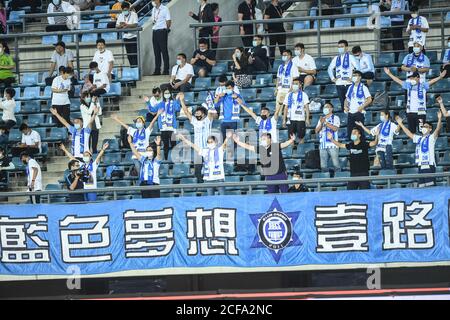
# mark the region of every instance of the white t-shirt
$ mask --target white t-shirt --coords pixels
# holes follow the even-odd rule
[[[94,56],[93,61],[97,62],[99,68],[101,72],[108,74],[109,70],[109,64],[110,62],[114,62],[114,57],[111,51],[106,49],[105,50],[102,54],[98,49],[95,53]]]
[[[408,47],[413,47],[414,43],[417,42],[421,43],[422,46],[425,46],[426,42],[426,38],[427,32],[423,32],[420,30],[411,30],[411,33],[409,38]],[[418,16],[417,18],[413,19],[411,18],[408,22],[408,26],[406,30],[407,32],[410,30],[410,26],[413,24],[415,25],[419,25],[418,21],[420,21],[420,26],[423,28],[427,29],[430,27],[426,18],[422,16]]]
[[[292,61],[292,66],[289,73],[287,73],[287,69],[289,64],[288,65],[284,64],[280,65],[277,73],[278,85],[278,89],[287,89],[291,88],[293,80],[294,79],[298,77],[299,77],[299,73],[298,68],[297,69]]]
[[[71,126],[69,130],[69,131],[72,136],[72,147],[73,145],[72,152],[73,156],[77,158],[82,158],[83,156],[84,151],[90,150],[89,145],[89,139],[91,131],[91,129],[89,128],[84,128],[84,143],[83,141],[84,146],[84,150],[81,150],[81,129],[79,133],[74,126]]]
[[[378,143],[377,145],[376,152],[381,151],[386,151],[386,146],[388,145],[392,145],[394,134],[397,135],[400,133],[397,131],[398,125],[390,121],[386,122],[383,122],[379,124],[371,130],[371,135],[375,137],[378,133],[379,135]]]
[[[302,100],[300,104],[298,101],[299,92],[296,92],[292,93],[292,96],[291,105],[289,105],[289,101],[290,99],[291,93],[287,94],[284,100],[284,105],[288,106],[288,114],[287,116],[289,120],[296,121],[305,121],[305,106],[310,103],[309,102],[309,98],[307,94],[305,92],[301,91],[302,95]]]
[[[147,148],[149,145],[149,140],[152,132],[151,128],[148,127],[144,129],[146,130],[140,129],[139,128],[139,133],[137,134],[137,138],[134,143],[133,143],[137,151],[141,152],[145,152]],[[137,133],[138,129],[130,127],[129,128],[127,133],[132,137],[133,141],[135,140],[134,135]],[[136,159],[136,158],[133,154],[132,159]]]
[[[91,178],[88,182],[84,182],[84,189],[96,189],[97,187],[97,171],[98,165],[96,161],[93,161],[92,163],[92,167],[90,171],[91,173]]]
[[[320,147],[320,149],[337,148],[337,147],[334,143],[329,140],[327,136],[330,131],[333,135],[333,139],[338,142],[338,131],[334,131],[324,125],[319,133]],[[331,116],[325,119],[325,121],[339,128],[340,126],[340,118],[336,115],[332,114]],[[320,119],[315,127],[317,128],[321,126],[321,124]]]
[[[153,161],[153,184],[160,184],[159,171],[161,162],[159,160],[155,159]],[[148,164],[142,162],[142,159],[141,161],[141,167],[143,170],[143,181],[148,181],[148,168],[149,170]]]
[[[170,12],[168,8],[166,6],[160,5],[160,7],[158,8],[154,7],[153,6],[151,19],[153,23],[153,30],[167,29],[167,26],[166,21],[172,20],[171,19]]]
[[[212,121],[207,117],[201,121],[197,120],[195,116],[192,116],[191,124],[193,125],[194,131],[194,143],[199,147],[203,149],[207,149],[207,140],[211,133]]]
[[[367,98],[371,97],[370,91],[369,90],[366,86],[361,83],[360,84],[358,84],[362,86],[363,93],[363,96],[359,97],[358,96],[358,86],[354,85],[352,91],[352,86],[349,87],[347,91],[346,98],[348,99],[349,105],[349,112],[353,114],[354,113],[358,112],[359,107],[362,106]]]
[[[302,59],[301,60],[299,56],[294,57],[293,60],[294,65],[298,68],[301,68],[305,70],[314,70],[318,69],[316,67],[315,61],[313,57],[307,54],[306,53]],[[300,75],[306,75],[306,73],[302,72],[300,72]]]
[[[194,71],[192,65],[188,63],[186,63],[184,67],[183,67],[176,65],[172,68],[172,72],[171,75],[174,76],[175,76],[175,80],[179,80],[183,81],[189,75],[194,76]],[[190,78],[189,83],[192,83],[192,76],[191,79]]]
[[[25,144],[28,146],[33,146],[37,143],[40,143],[38,144],[39,152],[41,152],[42,151],[41,146],[41,138],[38,132],[33,130],[32,130],[30,134],[28,135],[26,135],[22,134],[22,138],[21,143]]]
[[[428,166],[435,165],[435,144],[436,140],[435,139],[434,134],[431,134],[426,137],[415,134],[412,141],[416,144],[416,163],[420,167],[424,167],[424,170]]]
[[[101,88],[102,86],[106,84],[106,87],[104,88],[106,92],[109,92],[110,88],[110,84],[109,79],[106,73],[101,72],[97,73],[98,72],[94,73],[93,82],[94,86],[95,84],[97,88]]]
[[[32,168],[36,168],[38,172],[35,179],[34,187],[34,191],[41,191],[42,189],[42,175],[40,166],[35,159],[31,159],[28,161],[27,172],[27,180],[28,184],[26,185],[30,186],[32,181],[33,176],[33,172]]]
[[[339,56],[335,56],[330,64],[328,68],[328,73],[331,80],[336,79],[336,85],[351,85],[351,81],[354,69],[359,70],[359,63],[355,57],[349,52],[349,64],[348,68],[344,68],[345,54],[340,55],[340,66],[337,65],[338,59]],[[332,73],[334,69],[336,76]]]
[[[259,136],[260,136],[264,133],[270,133],[271,135],[271,139],[273,143],[277,143],[278,141],[278,137],[277,122],[274,117],[269,117],[269,119],[265,120],[263,120],[259,115],[255,121],[259,128]],[[270,130],[267,130],[269,126]]]
[[[127,17],[123,13],[119,14],[118,18],[117,19],[116,26],[118,26],[121,24],[120,23],[124,22],[129,25],[138,24],[138,16],[136,12],[130,11]],[[136,32],[131,32],[123,34],[123,39],[130,39],[137,38],[137,36]]]
[[[420,115],[426,114],[426,100],[427,92],[430,87],[428,82],[420,83],[422,93],[419,98],[419,85],[412,86],[412,84],[404,80],[402,85],[403,89],[407,90],[407,113],[416,113]]]
[[[212,181],[225,179],[224,167],[223,163],[224,159],[224,150],[222,146],[214,150],[207,149],[203,149],[200,155],[203,157],[204,162],[203,166],[204,178],[203,176],[204,181]],[[218,161],[215,164],[215,151],[217,150]]]
[[[4,100],[1,102],[2,106],[3,113],[2,120],[6,122],[6,121],[11,120],[15,122],[17,122],[14,112],[15,110],[16,104],[14,99],[10,99],[12,100]]]
[[[52,96],[52,102],[51,100],[52,105],[66,105],[70,104],[70,100],[68,95],[68,91],[61,93],[53,93]],[[63,76],[58,76],[56,77],[55,77],[52,83],[52,88],[62,90],[62,89],[69,90],[70,90],[71,84],[70,78],[65,80],[61,77]]]

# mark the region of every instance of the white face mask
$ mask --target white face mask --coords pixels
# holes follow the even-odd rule
[[[75,129],[78,130],[82,127],[81,126],[79,123],[75,123],[74,126]]]
[[[241,52],[236,52],[235,55],[237,59],[240,59],[241,57]]]
[[[410,84],[413,86],[417,85],[417,81],[415,80],[409,80]]]
[[[283,62],[287,62],[288,60],[288,56],[282,56],[282,60]]]
[[[258,45],[257,41],[253,41],[252,43],[253,47],[259,46]]]
[[[215,145],[216,147],[215,143],[208,143],[207,145],[208,149],[212,150],[215,149]]]
[[[414,53],[418,54],[419,53],[421,52],[421,48],[419,47],[414,47],[413,49]]]
[[[226,89],[225,93],[229,95],[232,95],[233,94],[233,90],[231,89]]]
[[[418,14],[417,13],[413,13],[412,15],[411,13],[411,17],[415,19],[416,17],[417,19]]]
[[[299,181],[301,179],[297,177],[293,177],[292,180],[297,181]]]
[[[176,62],[178,66],[182,65],[182,60],[178,59],[177,58],[177,62]]]
[[[380,121],[384,122],[385,120],[386,122],[386,117],[384,115],[380,115]]]
[[[3,54],[4,50],[4,48],[0,48],[0,54]]]
[[[166,99],[170,99],[171,98],[171,94],[164,94],[164,98]]]
[[[295,54],[296,56],[300,56],[301,54],[301,50],[295,50]]]
[[[295,92],[299,91],[299,85],[294,84],[292,87],[292,90]]]
[[[355,83],[358,81],[358,77],[354,76],[352,78],[352,82]]]
[[[260,145],[263,147],[267,147],[268,143],[266,139],[262,139],[260,142]]]
[[[200,52],[206,52],[208,50],[206,49],[199,49]]]
[[[428,129],[424,127],[421,128],[421,133],[424,135],[428,134]]]
[[[338,50],[339,55],[340,54],[344,54],[345,52],[345,48],[343,48],[339,47]]]
[[[152,1],[152,6],[155,7],[156,7],[156,2],[154,1]]]
[[[323,110],[323,114],[326,115],[328,115],[330,113],[330,109],[328,108],[324,108]]]
[[[141,155],[150,159],[154,158],[153,157],[153,152],[146,151],[146,152],[141,153]]]
[[[448,46],[450,49],[450,42],[448,42]]]
[[[90,161],[90,157],[88,156],[83,156],[83,160],[86,164],[87,163]]]
[[[137,122],[136,124],[136,128],[139,129],[143,128],[143,126],[144,126],[142,122]]]

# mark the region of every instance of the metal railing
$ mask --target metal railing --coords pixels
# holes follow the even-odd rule
[[[120,195],[132,192],[138,192],[150,190],[158,190],[162,191],[169,190],[180,190],[180,195],[184,197],[186,190],[196,189],[219,188],[219,187],[230,188],[234,187],[243,190],[248,190],[251,195],[256,187],[266,187],[269,185],[295,185],[300,183],[309,186],[315,184],[317,187],[317,192],[321,192],[328,184],[334,184],[364,181],[387,181],[387,188],[390,189],[394,183],[406,180],[415,180],[427,178],[441,178],[446,182],[446,186],[450,186],[450,172],[440,172],[438,173],[416,174],[390,175],[384,176],[343,177],[333,178],[322,178],[302,179],[301,181],[287,180],[259,181],[226,182],[216,183],[179,184],[144,186],[110,187],[100,188],[96,189],[67,191],[69,190],[52,190],[29,192],[1,192],[0,197],[20,197],[41,196],[41,203],[51,203],[53,196],[60,196],[64,197],[70,194],[84,194],[88,193],[107,194],[113,195],[111,200],[117,200]],[[0,202],[0,204],[8,204],[8,202]]]
[[[380,17],[387,17],[400,15],[409,16],[411,12],[407,11],[370,13],[346,14],[328,16],[312,16],[290,17],[266,20],[228,21],[217,23],[192,23],[189,25],[192,29],[194,40],[194,51],[198,47],[198,28],[215,26],[218,27],[236,27],[242,25],[253,25],[255,31],[260,24],[265,25],[275,23],[293,23],[301,21],[308,22],[313,25],[316,21],[318,26],[314,29],[300,30],[286,30],[286,32],[278,33],[262,34],[266,37],[270,36],[285,35],[288,39],[301,36],[312,35],[316,34],[317,42],[309,46],[317,49],[316,56],[327,56],[322,54],[323,48],[327,46],[332,47],[336,46],[336,42],[322,42],[322,34],[335,33],[339,31],[358,31],[369,30],[368,25],[360,27],[358,26],[338,28],[323,28],[320,22],[326,20],[362,18],[371,18],[376,19],[377,24],[369,24],[373,26],[372,31],[376,33],[375,40],[364,39],[364,44],[371,43],[377,48],[373,51],[367,50],[364,51],[374,53],[378,56],[382,52],[400,52],[393,50],[382,50],[381,44],[396,41],[406,41],[409,37],[396,38],[388,37],[382,37],[382,33],[396,27],[381,27],[380,22]],[[439,21],[430,23],[430,27],[438,27],[442,30],[439,36],[427,35],[427,43],[429,43],[434,39],[440,39],[440,47],[434,47],[426,46],[427,50],[438,49],[442,49],[446,47],[445,26],[450,25],[450,22],[445,22],[445,16],[446,12],[450,11],[450,7],[437,8],[420,10],[420,15],[429,15],[434,14],[439,15]],[[243,37],[238,32],[238,27],[235,34],[219,36],[222,39],[239,38]],[[219,47],[217,50],[221,51],[234,50],[234,47]],[[407,18],[405,17],[405,24],[397,27],[399,28],[406,29]],[[293,47],[295,43],[287,43],[287,47]],[[275,47],[270,45],[266,43],[267,47]],[[251,34],[245,36],[252,36],[258,33]],[[308,44],[305,45],[308,50]],[[315,54],[309,51],[313,55]]]

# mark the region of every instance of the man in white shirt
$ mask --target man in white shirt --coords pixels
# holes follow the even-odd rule
[[[26,167],[27,183],[27,189],[29,192],[38,191],[42,191],[42,175],[40,166],[35,159],[31,158],[31,157],[27,152],[23,152],[20,156],[21,160]],[[40,196],[30,196],[31,203],[36,204],[40,203]]]
[[[130,10],[130,3],[126,2],[122,2],[122,13],[118,16],[116,24],[116,29],[125,29],[136,28],[138,25],[138,16],[136,12]],[[128,32],[123,34],[123,38],[125,45],[130,66],[133,67],[138,67],[138,57],[137,36],[136,32]]]
[[[47,14],[58,13],[73,13],[70,15],[48,16],[47,18],[49,25],[46,26],[46,32],[68,31],[71,30],[78,29],[79,25],[79,21],[76,8],[68,2],[59,0],[52,0],[47,9]]]
[[[347,92],[352,83],[353,70],[359,70],[359,64],[355,57],[348,52],[348,42],[345,40],[340,40],[338,43],[338,55],[334,57],[328,68],[328,73],[331,80],[336,85],[336,89],[338,94],[341,105],[342,111],[344,110],[344,105]]]
[[[114,58],[113,54],[110,49],[106,49],[106,43],[104,39],[98,39],[96,43],[97,49],[95,53],[92,61],[93,61],[97,62],[99,69],[104,73],[108,75],[109,80],[115,79],[115,75],[113,74]],[[93,76],[89,79],[93,82]]]
[[[52,86],[52,99],[51,103],[53,108],[55,108],[60,115],[68,122],[70,121],[70,103],[69,92],[71,89],[71,79],[74,73],[72,68],[68,67],[62,69],[62,74],[53,79]],[[63,127],[63,125],[57,118],[53,118],[53,122],[57,124],[58,127]]]
[[[40,153],[42,149],[41,148],[41,138],[38,132],[35,131],[28,127],[27,123],[22,123],[19,129],[22,133],[22,138],[20,143],[16,146],[11,148],[11,152],[13,156],[19,156],[23,151],[30,155],[34,155]]]
[[[284,50],[282,54],[282,59],[283,63],[279,67],[277,73],[277,83],[275,91],[276,99],[277,104],[281,106],[283,105],[286,96],[290,91],[292,86],[293,80],[299,77],[299,70],[294,64],[292,60],[292,52],[289,50]]]
[[[430,61],[423,51],[423,47],[420,42],[415,42],[412,47],[413,52],[405,56],[402,62],[401,70],[406,72],[407,77],[411,75],[415,72],[418,72],[420,75],[421,81],[424,82],[426,81],[426,77],[430,69],[431,65]]]
[[[423,16],[418,15],[419,8],[415,5],[411,7],[411,18],[408,22],[408,25],[406,31],[409,35],[409,41],[408,43],[409,53],[413,53],[413,47],[415,42],[419,42],[423,46],[425,52],[426,37],[429,30],[429,25],[427,19]]]
[[[419,168],[419,173],[436,173],[435,148],[435,143],[442,127],[442,114],[439,110],[437,113],[438,119],[437,126],[434,132],[432,132],[432,124],[428,122],[424,123],[421,129],[422,135],[414,134],[403,125],[402,119],[398,116],[396,118],[398,124],[409,138],[416,144],[416,163]],[[436,178],[423,178],[419,180],[419,187],[432,186],[436,184]]]
[[[417,126],[421,130],[422,125],[425,123],[426,119],[427,106],[426,99],[426,95],[429,88],[437,82],[445,77],[446,72],[445,70],[437,77],[428,81],[422,82],[419,73],[416,71],[408,77],[406,81],[403,81],[391,73],[389,69],[385,67],[384,70],[387,75],[395,82],[402,86],[403,89],[407,91],[407,106],[406,110],[407,114],[408,130],[414,134],[417,130]]]
[[[197,107],[193,115],[187,107],[184,100],[184,94],[180,93],[180,103],[183,111],[192,125],[194,129],[194,143],[198,146],[203,149],[207,148],[207,142],[208,138],[211,134],[212,125],[214,118],[218,113],[209,112],[203,107]],[[195,176],[200,184],[202,181],[202,176],[201,171],[203,166],[201,157],[195,154],[194,160]]]
[[[161,85],[161,90],[163,91],[166,89],[183,92],[188,92],[191,88],[192,78],[194,74],[193,66],[186,62],[187,56],[183,53],[177,54],[177,63],[172,69],[170,83]]]
[[[309,98],[307,94],[301,89],[301,83],[299,78],[293,79],[292,91],[285,96],[283,103],[284,107],[283,122],[283,127],[288,126],[289,136],[293,135],[293,134],[297,136],[301,143],[303,143],[306,132],[306,127],[310,125],[309,114]]]
[[[320,144],[319,148],[320,156],[320,166],[323,173],[329,170],[328,163],[329,158],[331,158],[334,169],[334,172],[340,171],[339,156],[339,149],[328,137],[328,133],[332,133],[334,141],[338,141],[338,132],[340,125],[340,119],[337,115],[333,114],[334,106],[330,103],[326,103],[323,108],[323,114],[320,118],[315,129],[315,133],[319,135]]]
[[[279,114],[283,108],[277,107],[273,116],[270,116],[270,109],[265,106],[261,107],[261,113],[259,117],[239,99],[240,105],[255,121],[257,128],[259,132],[259,137],[266,133],[270,133],[274,143],[278,143],[278,133],[277,126]]]
[[[303,84],[303,88],[313,84],[315,79],[315,75],[317,74],[317,70],[314,58],[311,56],[305,53],[305,47],[303,43],[299,43],[295,45],[295,56],[293,60],[294,65],[297,67],[300,75],[300,79]]]
[[[155,70],[153,75],[161,75],[161,57],[163,58],[164,64],[163,75],[169,75],[169,66],[168,41],[168,33],[170,32],[171,22],[171,18],[169,9],[161,4],[161,0],[154,0],[154,7],[153,5],[151,20],[153,24],[152,28],[153,32],[152,40],[155,59]]]
[[[3,111],[2,120],[0,123],[0,129],[8,130],[15,126],[17,121],[15,115],[16,102],[15,101],[13,97],[15,96],[16,92],[13,88],[9,87],[4,90],[4,98],[1,100],[0,105],[0,110],[2,110]]]
[[[105,94],[109,92],[110,88],[110,84],[108,76],[99,69],[97,62],[91,62],[89,66],[91,72],[94,72],[93,81],[93,85],[91,89],[90,90],[91,96],[94,96],[98,97]]]
[[[160,88],[155,86],[152,90],[152,96],[149,98],[148,96],[144,96],[144,101],[149,112],[147,113],[146,118],[146,122],[151,122],[157,113],[152,112],[157,105],[163,101],[162,96],[162,92]]]
[[[73,69],[74,67],[73,63],[75,59],[73,52],[69,49],[66,49],[66,44],[62,41],[60,41],[55,44],[55,50],[51,57],[51,62],[49,71],[48,76],[45,80],[46,85],[51,85],[53,80],[56,77],[53,75],[55,71],[58,71],[60,67],[69,67]],[[77,83],[74,77],[71,84],[75,85]]]
[[[375,69],[371,55],[367,54],[368,53],[363,52],[360,46],[354,46],[352,49],[352,53],[359,62],[359,70],[362,74],[362,79],[364,79],[367,81],[367,85],[370,86],[375,78]]]
[[[368,88],[362,83],[362,73],[358,70],[353,73],[352,82],[354,83],[349,87],[346,95],[346,99],[344,103],[344,111],[348,114],[347,129],[347,138],[350,139],[351,134],[352,130],[356,127],[356,122],[364,123],[365,119],[364,115],[366,111],[365,112],[365,108],[369,106],[372,102],[372,98]],[[363,133],[361,137],[362,142],[366,139]]]

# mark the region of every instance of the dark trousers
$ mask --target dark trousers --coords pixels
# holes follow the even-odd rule
[[[155,72],[159,73],[161,68],[161,56],[164,61],[164,66],[163,73],[169,73],[169,65],[168,42],[168,34],[167,29],[161,29],[153,31],[153,36],[152,40],[155,59]]]
[[[106,90],[104,89],[97,89],[91,92],[91,96],[94,96],[99,97],[105,94],[106,94]]]
[[[419,115],[416,113],[407,113],[407,116],[408,128],[412,133],[416,133],[417,132],[417,128],[424,124],[426,120],[426,115]]]
[[[393,163],[392,146],[393,145],[387,145],[386,147],[386,151],[378,151],[377,154],[379,158],[381,167],[381,169],[394,169]]]
[[[11,153],[13,157],[19,157],[22,152],[26,152],[31,156],[32,156],[39,153],[39,148],[31,147],[12,147],[11,149]]]
[[[37,196],[30,196],[30,202],[33,204],[39,204],[41,203],[40,199],[40,195],[35,195]]]
[[[270,49],[270,62],[272,66],[275,59],[275,51],[277,44],[281,55],[284,50],[286,50],[286,34],[282,34],[278,35],[269,35]],[[269,30],[269,34],[271,33]]]
[[[216,58],[217,53],[217,49],[219,45],[219,43],[218,42],[214,42],[212,39],[211,43],[211,47],[214,54],[214,58]]]
[[[404,42],[402,38],[403,34],[403,27],[405,23],[402,21],[392,21],[391,24],[392,38],[395,40],[392,40],[392,46],[394,51],[397,51],[395,52],[396,60],[397,60],[400,53],[400,52],[405,50]]]
[[[253,45],[253,34],[254,34],[253,30],[253,26],[250,26],[252,27],[248,29],[244,29],[245,33],[245,35],[241,37],[242,39],[243,44],[246,49],[251,48]]]
[[[52,107],[56,109],[59,115],[62,117],[70,124],[70,104],[66,104],[68,105],[52,105]],[[57,126],[58,127],[64,127],[64,125],[54,116],[52,116],[53,120],[53,124],[54,122]]]
[[[226,132],[229,130],[233,130],[233,133],[236,129],[237,131],[237,122],[222,122],[221,124],[221,128],[222,140],[223,142],[226,138]]]
[[[0,129],[3,129],[8,131],[10,129],[16,125],[16,122],[12,120],[7,120],[6,122],[2,120],[0,120]]]
[[[52,32],[65,31],[69,31],[69,30],[66,25],[67,24],[56,24],[52,25],[47,25],[46,28],[46,32]]]
[[[133,38],[131,39],[124,39],[123,38],[126,49],[130,66],[133,67],[137,67],[138,63],[136,62],[138,61],[137,54],[137,38]]]
[[[10,7],[12,11],[16,11],[22,8],[30,6],[33,13],[35,13],[37,12],[37,8],[41,6],[41,0],[35,0],[31,1],[27,0],[11,0],[9,3],[9,7]]]
[[[347,190],[357,190],[370,189],[370,182],[368,181],[349,181],[347,186]],[[369,176],[369,173],[367,172],[365,173],[351,174],[351,177],[365,176]]]
[[[169,149],[170,150],[176,145],[176,141],[174,136],[172,139],[173,132],[171,131],[161,131],[161,139],[163,143],[164,157],[165,160],[168,160]]]
[[[203,177],[202,173],[203,163],[202,157],[195,153],[194,156],[194,174],[197,179],[198,183],[203,183]]]
[[[344,110],[344,105],[346,97],[347,92],[350,85],[336,85],[336,88],[339,100],[340,100],[341,108],[342,113]]]
[[[189,92],[192,87],[192,85],[188,82],[183,84],[178,88],[178,90],[173,89],[170,83],[162,84],[160,87],[161,91],[164,92],[165,90],[169,90],[173,92]],[[175,82],[179,82],[181,80],[175,80]]]
[[[267,192],[270,193],[287,193],[289,188],[287,184],[283,184],[285,185],[268,185],[267,188]],[[265,179],[266,181],[283,180],[287,180],[288,178],[286,172],[285,172],[270,176],[266,176]]]
[[[159,189],[157,190],[142,190],[141,193],[142,198],[160,198],[160,191]],[[142,181],[140,185],[141,186],[148,186],[147,182],[143,181]]]
[[[358,127],[358,128],[360,127],[355,124],[355,122],[361,121],[364,125],[365,118],[363,113],[359,112],[353,114],[352,113],[348,113],[347,130],[347,138],[350,139],[352,130],[356,127]],[[363,140],[365,136],[364,133],[363,135],[362,133],[361,140]]]
[[[97,153],[97,149],[99,136],[99,130],[97,129],[92,129],[91,132],[89,140],[90,140],[90,144],[93,153]]]
[[[436,184],[436,178],[430,177],[432,178],[423,178],[419,179],[419,187],[435,186]],[[420,166],[418,172],[421,174],[431,173],[435,173],[436,171],[436,167],[434,166],[430,166],[430,168],[426,169],[421,169]]]

